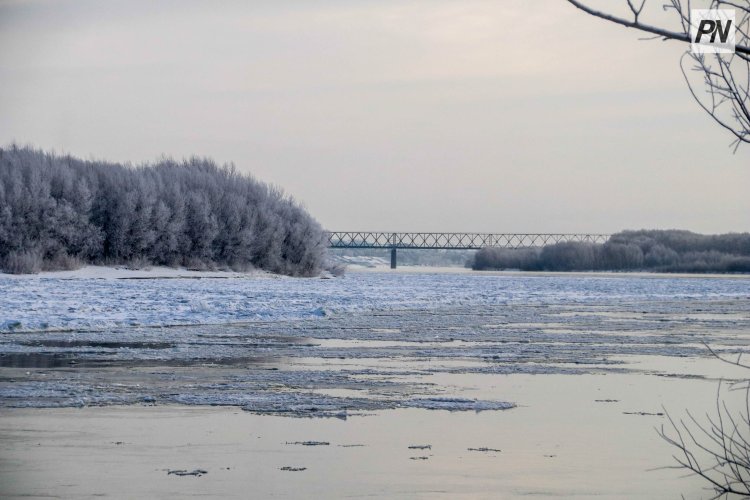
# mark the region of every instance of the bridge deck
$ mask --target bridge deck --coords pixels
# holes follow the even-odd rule
[[[521,248],[526,247],[538,247],[561,242],[578,242],[605,243],[610,236],[606,234],[580,233],[442,233],[420,232],[329,232],[328,236],[330,248],[371,248],[400,249],[480,249],[486,247]]]

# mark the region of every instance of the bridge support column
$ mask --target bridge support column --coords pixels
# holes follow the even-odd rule
[[[397,248],[392,246],[391,251],[391,259],[390,268],[392,269],[396,269],[397,267]]]

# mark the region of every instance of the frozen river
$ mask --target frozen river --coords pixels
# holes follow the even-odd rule
[[[623,274],[526,274],[475,272],[457,269],[441,271],[391,272],[352,272],[341,278],[329,279],[303,279],[264,275],[248,277],[218,274],[211,278],[179,279],[179,272],[168,279],[148,279],[150,272],[121,274],[122,279],[92,278],[76,278],[77,272],[27,277],[0,275],[0,331],[66,330],[136,326],[162,326],[308,319],[324,316],[341,316],[351,313],[426,310],[461,307],[472,308],[480,315],[485,309],[513,305],[625,305],[638,302],[670,302],[677,300],[747,299],[750,295],[750,281],[746,277],[728,278],[681,277]]]
[[[122,432],[121,442],[163,442],[163,451],[152,456],[148,443],[119,458],[122,467],[181,461],[210,469],[204,493],[243,497],[245,483],[228,473],[227,453],[235,467],[252,469],[260,496],[304,497],[306,491],[322,496],[450,497],[539,496],[663,497],[666,493],[695,492],[700,483],[685,482],[673,472],[641,477],[644,470],[669,465],[671,452],[652,430],[664,422],[664,407],[679,411],[689,407],[702,411],[712,406],[720,379],[741,379],[747,375],[709,357],[704,342],[725,354],[745,352],[750,338],[750,280],[745,277],[689,277],[616,274],[518,274],[404,270],[397,272],[352,272],[338,279],[295,279],[264,276],[211,278],[99,279],[54,276],[0,278],[0,404],[6,421],[0,436],[17,445],[8,452],[19,468],[0,467],[0,479],[19,476],[24,463],[47,459],[26,448],[24,432],[60,423],[67,430],[51,440],[63,450],[77,432],[100,433],[98,440]],[[203,430],[216,425],[226,430],[221,454]],[[187,431],[203,447],[172,456]],[[112,457],[108,448],[94,448],[90,468]],[[242,428],[266,429],[246,442]],[[358,464],[363,467],[357,480],[345,471]],[[148,420],[150,426],[133,428],[133,418]],[[318,440],[329,445],[305,447],[306,440]],[[29,476],[18,492],[39,480]],[[163,483],[164,492],[174,493],[174,483]],[[71,496],[94,494],[84,488]]]
[[[254,412],[347,416],[351,412],[404,407],[482,410],[510,407],[511,401],[463,401],[425,376],[441,373],[506,374],[567,374],[620,372],[632,369],[621,356],[705,357],[703,342],[732,353],[746,346],[750,329],[750,280],[743,278],[674,277],[646,275],[536,275],[460,272],[355,272],[333,279],[298,279],[271,277],[192,279],[83,279],[56,277],[0,278],[0,316],[5,333],[0,338],[0,366],[11,369],[54,368],[55,378],[35,371],[22,379],[0,380],[0,404],[7,406],[75,406],[147,402],[201,405],[237,405]],[[195,371],[205,372],[195,382]]]

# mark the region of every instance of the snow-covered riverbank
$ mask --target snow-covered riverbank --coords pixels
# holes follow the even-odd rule
[[[39,279],[65,279],[69,280],[88,279],[141,279],[216,278],[244,278],[271,277],[277,275],[261,270],[253,270],[245,272],[223,271],[201,271],[182,268],[176,268],[157,266],[140,269],[135,269],[122,266],[85,266],[78,269],[57,271],[44,271],[37,274],[14,274],[0,273],[0,280],[7,279],[14,279],[20,281],[25,281]]]

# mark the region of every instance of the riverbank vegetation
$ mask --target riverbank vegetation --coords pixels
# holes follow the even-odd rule
[[[135,166],[57,155],[26,147],[11,146],[0,150],[0,269],[5,272],[32,273],[45,270],[74,268],[87,263],[107,264],[184,266],[193,269],[230,268],[237,271],[256,268],[289,275],[308,276],[320,273],[326,254],[326,237],[321,227],[297,202],[277,188],[240,173],[231,165],[220,166],[209,159],[195,157],[180,161],[164,158],[154,163]]]
[[[493,270],[512,269],[532,271],[635,271],[713,273],[750,272],[750,233],[732,233],[717,235],[705,235],[682,230],[639,230],[616,233],[604,244],[576,242],[565,242],[538,248],[507,249],[503,248],[485,248],[477,252],[470,264],[474,270]]]

